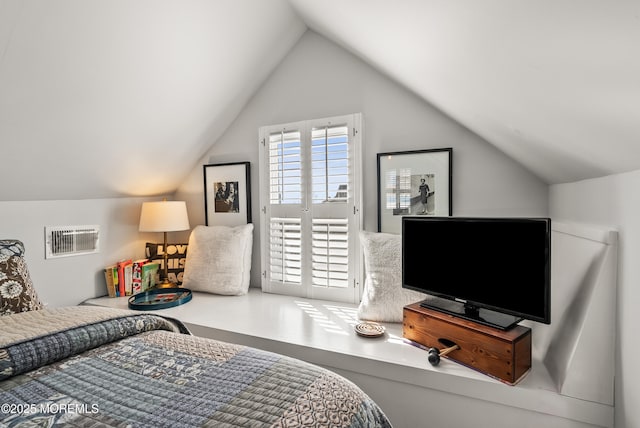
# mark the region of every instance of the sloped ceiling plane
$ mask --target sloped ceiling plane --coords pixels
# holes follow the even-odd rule
[[[521,163],[547,183],[562,183],[640,169],[640,1],[546,0],[531,2],[504,0],[475,1],[395,0],[97,0],[0,0],[0,181],[0,200],[77,199],[172,193],[242,109],[252,95],[308,29],[317,32],[372,65]]]

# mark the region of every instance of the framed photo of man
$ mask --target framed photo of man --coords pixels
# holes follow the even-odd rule
[[[378,231],[383,232],[401,234],[402,216],[408,215],[441,216],[452,216],[452,148],[447,148],[412,151],[381,153],[377,153],[378,199]]]
[[[205,205],[205,222],[206,226],[215,225],[234,226],[251,223],[250,168],[250,162],[238,162],[237,163],[209,164],[203,166]]]

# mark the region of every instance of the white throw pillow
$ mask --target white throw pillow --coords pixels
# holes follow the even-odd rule
[[[402,288],[402,272],[401,235],[360,231],[360,238],[364,253],[365,279],[364,292],[358,310],[358,319],[385,322],[403,322],[403,307],[425,299],[427,295]]]
[[[248,292],[250,277],[253,237],[253,223],[236,227],[220,226],[196,226],[190,235],[189,244],[183,280],[183,287],[196,291],[227,295],[242,295]]]

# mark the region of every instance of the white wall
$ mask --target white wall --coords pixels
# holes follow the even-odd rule
[[[640,347],[637,330],[638,322],[637,313],[640,306],[640,265],[639,261],[640,245],[640,170],[632,172],[571,183],[550,186],[550,214],[555,219],[601,225],[613,226],[619,231],[617,319],[616,386],[615,400],[617,428],[634,428],[640,426],[640,409],[637,404],[640,403],[640,367],[637,363]]]
[[[204,224],[202,164],[249,160],[252,164],[252,215],[256,226],[252,280],[254,286],[259,285],[259,221],[257,169],[257,129],[264,125],[357,112],[364,113],[364,224],[366,230],[377,230],[376,154],[380,152],[447,147],[453,147],[453,207],[455,215],[547,215],[547,186],[512,160],[408,91],[344,50],[313,32],[308,32],[267,80],[230,127],[194,169],[177,194],[176,199],[187,199],[191,225]],[[44,301],[54,306],[71,305],[106,293],[102,272],[103,267],[123,258],[144,256],[144,241],[161,241],[161,236],[154,234],[141,234],[137,231],[140,208],[144,198],[116,198],[108,199],[45,201],[0,201],[0,237],[21,239],[26,245],[26,257],[35,286]],[[77,225],[98,223],[101,227],[100,253],[96,254],[44,260],[44,227],[48,225]],[[188,239],[188,232],[171,234],[170,240]]]
[[[359,59],[316,33],[308,31],[250,101],[242,112],[196,167],[176,194],[176,199],[188,201],[192,225],[204,224],[204,212],[202,164],[241,161],[251,161],[252,217],[255,224],[252,275],[252,286],[259,285],[259,252],[258,141],[258,130],[260,126],[360,112],[364,121],[363,154],[364,184],[363,202],[364,228],[371,231],[377,230],[377,186],[376,153],[383,152],[453,147],[453,215],[506,215],[547,216],[548,201],[547,186],[523,167],[465,128]]]
[[[152,242],[161,242],[162,234],[142,234],[138,232],[139,216],[142,202],[148,199],[136,198],[82,200],[0,202],[0,239],[18,239],[24,242],[26,250],[25,256],[34,286],[42,300],[52,306],[75,305],[89,298],[105,295],[106,291],[103,268],[123,258],[140,258],[144,256],[144,245],[146,237]],[[45,259],[45,226],[84,225],[100,224],[100,253],[53,259]]]

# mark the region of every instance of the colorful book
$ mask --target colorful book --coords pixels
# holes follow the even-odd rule
[[[132,294],[136,294],[142,291],[142,268],[144,264],[148,263],[148,259],[141,259],[133,261],[132,266]]]
[[[120,297],[119,281],[117,264],[115,264],[112,272],[114,285],[115,293],[116,297]]]
[[[145,291],[152,288],[156,285],[158,280],[159,264],[154,262],[149,262],[142,265],[141,280],[141,291]]]
[[[122,260],[117,263],[118,275],[118,284],[119,296],[127,296],[127,288],[129,291],[129,295],[131,294],[131,290],[132,270],[128,268],[128,274],[126,267],[132,265],[132,259]],[[129,280],[128,288],[127,285],[127,280]]]
[[[117,280],[117,265],[112,265],[104,269],[105,278],[107,287],[107,290],[109,297],[117,297],[117,286],[116,288]]]
[[[117,282],[118,286],[117,291],[118,289],[117,295],[119,296],[123,296],[125,295],[124,284],[124,264],[118,262],[117,267],[117,272],[118,280]]]
[[[133,263],[132,261],[130,262],[125,264],[124,268],[125,288],[125,296],[129,296],[133,294]]]

